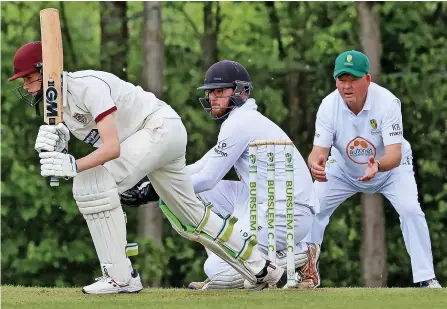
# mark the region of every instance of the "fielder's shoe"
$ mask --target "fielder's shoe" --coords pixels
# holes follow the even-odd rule
[[[419,283],[421,288],[442,288],[442,287],[439,282],[438,282],[436,278],[434,278],[429,280],[423,281]]]
[[[137,271],[135,270],[131,273],[131,278],[128,284],[121,285],[117,283],[114,279],[106,275],[95,279],[96,282],[90,285],[86,286],[81,291],[86,294],[104,294],[127,293],[135,293],[141,291],[143,288],[140,277]]]
[[[188,285],[188,289],[197,290],[202,290],[207,283],[209,283],[210,280],[207,278],[205,281],[201,282],[192,282]]]
[[[283,288],[287,283],[287,275],[286,271],[282,268],[274,264],[267,260],[264,268],[258,276],[257,274],[257,283],[253,284],[246,280],[244,282],[244,288],[252,290],[262,290],[269,286],[272,287]]]
[[[306,264],[298,269],[299,274],[301,278],[301,282],[298,285],[299,288],[316,288],[320,285],[319,264],[320,250],[320,246],[316,244],[311,243],[307,243],[308,247],[307,256],[308,256],[308,260]]]

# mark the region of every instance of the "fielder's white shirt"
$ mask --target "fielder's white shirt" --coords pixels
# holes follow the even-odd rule
[[[364,175],[369,157],[373,156],[378,159],[385,154],[384,146],[398,143],[402,144],[402,164],[406,164],[411,151],[410,144],[403,138],[403,130],[400,100],[388,90],[372,82],[368,89],[367,98],[363,108],[357,116],[349,109],[337,89],[323,99],[317,114],[314,145],[329,148],[331,147],[331,155],[338,163],[342,171],[353,180]],[[377,173],[375,177],[366,183],[357,182],[359,186],[369,186],[381,182],[391,171]]]
[[[140,86],[136,86],[120,79],[116,76],[110,73],[100,71],[86,70],[85,71],[67,72],[66,79],[62,82],[68,86],[66,93],[66,104],[64,104],[64,122],[74,136],[79,139],[97,148],[102,145],[97,126],[97,123],[106,116],[114,112],[115,120],[120,141],[121,142],[137,131],[149,116],[164,107],[170,107],[166,103],[156,98],[154,94],[144,91]],[[171,118],[176,117],[176,113],[171,113]]]
[[[234,109],[223,123],[219,132],[217,145],[206,153],[199,161],[187,167],[188,171],[191,175],[195,193],[200,193],[212,189],[227,173],[234,166],[240,180],[248,187],[249,182],[248,161],[248,143],[261,140],[290,140],[286,133],[272,121],[257,111],[257,106],[254,99],[248,99],[245,104]],[[311,177],[306,164],[298,150],[294,146],[294,182],[295,202],[308,207],[315,211],[316,198]],[[258,204],[264,204],[267,200],[267,163],[266,146],[259,146],[257,153]],[[276,170],[275,183],[275,195],[277,201],[285,200],[285,146],[276,146],[275,151]]]

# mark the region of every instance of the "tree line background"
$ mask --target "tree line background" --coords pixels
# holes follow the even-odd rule
[[[332,75],[335,57],[342,51],[356,49],[365,52],[371,60],[373,79],[390,90],[401,99],[404,124],[404,137],[411,143],[420,202],[430,229],[436,275],[442,284],[447,285],[447,125],[447,3],[436,2],[143,2],[1,2],[1,274],[1,284],[60,286],[83,286],[101,273],[88,229],[71,195],[72,181],[62,181],[59,188],[50,188],[47,179],[40,177],[37,153],[33,149],[38,127],[43,121],[13,95],[11,89],[21,83],[8,83],[7,79],[13,74],[12,59],[17,49],[27,42],[40,39],[39,10],[51,7],[59,9],[62,23],[65,71],[93,69],[111,72],[154,93],[179,112],[188,130],[187,163],[194,163],[217,141],[218,124],[205,114],[198,100],[202,94],[195,89],[201,85],[207,68],[218,60],[229,59],[242,63],[250,73],[254,86],[253,94],[262,112],[286,130],[305,159],[312,147],[316,111],[323,98],[336,87]],[[405,249],[398,216],[390,204],[379,195],[361,194],[349,199],[334,213],[325,235],[321,260],[322,286],[412,286],[410,261]],[[202,246],[183,239],[174,232],[155,204],[151,203],[137,209],[126,207],[128,242],[139,241],[140,255],[131,259],[147,286],[180,287],[204,278],[202,266],[207,254]],[[77,158],[93,150],[72,137],[70,152]]]

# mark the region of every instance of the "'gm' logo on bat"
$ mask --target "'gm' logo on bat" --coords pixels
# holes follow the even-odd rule
[[[47,116],[53,116],[53,117],[58,115],[57,103],[58,93],[57,89],[55,87],[55,81],[50,78],[48,81],[48,86],[45,95]]]
[[[370,142],[361,136],[358,136],[353,139],[349,141],[346,147],[346,154],[350,160],[357,164],[367,164],[369,156],[374,156],[375,158],[376,153],[376,149],[374,145]]]

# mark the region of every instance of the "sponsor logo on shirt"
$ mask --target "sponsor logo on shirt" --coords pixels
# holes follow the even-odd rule
[[[218,142],[218,143],[215,148],[214,146],[214,151],[219,155],[223,157],[227,157],[228,155],[227,153],[222,150],[225,149],[227,145],[225,142]]]
[[[99,129],[92,129],[89,134],[85,137],[83,141],[88,144],[93,146],[100,138],[100,136],[98,130]]]
[[[389,135],[392,136],[398,136],[403,134],[402,130],[399,123],[395,123],[397,124],[393,124],[392,127],[393,132],[390,132]]]
[[[369,156],[376,156],[376,149],[374,145],[369,141],[361,136],[357,136],[349,142],[346,147],[346,153],[348,158],[353,162],[357,164],[367,164]]]
[[[400,165],[412,165],[413,158],[412,155],[408,155],[404,157],[403,157],[401,161]]]
[[[319,138],[320,136],[320,134],[316,132],[315,131],[315,136],[314,134],[315,138]]]
[[[214,150],[217,154],[223,157],[227,157],[228,155],[227,153],[219,149],[217,148],[219,147],[215,147]]]
[[[381,133],[379,129],[378,130],[377,126],[378,128],[377,121],[376,119],[370,119],[371,133],[372,135],[379,134]]]
[[[220,149],[225,149],[227,145],[225,142],[218,142],[217,147]]]
[[[87,119],[84,115],[77,113],[76,112],[73,116],[75,120],[76,120],[81,123],[85,125],[86,123],[87,125]]]

